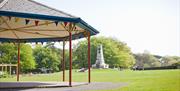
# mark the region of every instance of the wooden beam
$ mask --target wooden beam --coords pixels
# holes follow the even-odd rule
[[[69,32],[69,85],[71,88],[72,84],[72,34],[73,33]]]
[[[63,51],[62,60],[62,64],[63,76],[63,83],[65,80],[65,39],[63,42]]]
[[[90,84],[91,80],[91,55],[90,42],[90,32],[88,35],[88,81]]]
[[[20,68],[20,43],[18,43],[18,58],[17,71],[17,81],[19,81]]]

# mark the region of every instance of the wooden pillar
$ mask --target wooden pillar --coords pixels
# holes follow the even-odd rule
[[[69,86],[72,86],[72,34],[73,33],[69,32]]]
[[[5,66],[5,71],[7,74],[7,63]]]
[[[62,60],[62,64],[63,76],[63,83],[65,80],[65,39],[63,42],[63,51]]]
[[[90,32],[88,35],[88,81],[90,84],[91,80],[91,55],[90,42]]]
[[[17,71],[17,81],[19,81],[20,68],[20,43],[18,43],[18,58]]]
[[[1,70],[3,73],[3,65],[2,63]]]
[[[9,67],[9,73],[11,76],[11,64]]]

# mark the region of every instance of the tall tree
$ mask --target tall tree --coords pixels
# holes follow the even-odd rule
[[[38,45],[34,48],[34,52],[33,53],[37,64],[36,67],[39,68],[45,68],[52,69],[54,71],[58,71],[59,69],[60,60],[58,58],[58,54],[57,53],[52,51],[51,49],[44,47],[40,46],[42,45]]]
[[[161,60],[162,62],[162,66],[169,66],[177,63],[180,62],[180,57],[176,56],[164,56],[164,58],[163,56]]]
[[[34,58],[32,54],[32,49],[30,45],[26,44],[21,44],[20,47],[21,47],[20,54],[20,61],[21,67],[20,65],[22,72],[28,72],[30,70],[35,68],[35,63]],[[11,43],[2,43],[4,44],[0,44],[0,63],[5,63],[10,64],[8,63],[16,64],[17,62],[17,46]]]
[[[143,67],[157,67],[161,66],[161,64],[158,59],[148,52],[146,51],[143,53],[135,54],[134,57],[135,55],[136,62],[136,66]]]
[[[15,45],[11,43],[3,43],[1,44],[0,45],[0,63],[8,63],[6,64],[13,63],[18,63],[16,62],[17,60],[16,61],[17,56],[16,58],[17,54],[16,52],[17,52]]]
[[[109,64],[110,67],[115,67],[113,66],[119,67],[119,66],[127,68],[133,65],[134,63],[134,58],[130,50],[130,49],[125,43],[121,42],[114,38],[104,37],[93,37],[91,40],[91,65],[95,63],[96,59],[96,54],[97,56],[96,50],[97,52],[97,46],[101,44],[103,45],[104,56],[105,62]],[[74,61],[73,61],[76,65],[76,67],[87,67],[87,41],[85,40],[80,42],[79,42],[75,48],[74,49]]]
[[[30,45],[28,44],[21,44],[20,46],[21,48],[20,55],[20,59],[21,63],[20,61],[22,71],[25,72],[27,72],[33,69],[35,69],[35,63],[36,65],[33,55],[33,51]]]

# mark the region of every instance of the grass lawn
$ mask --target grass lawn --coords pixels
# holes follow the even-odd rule
[[[104,91],[180,91],[180,70],[157,70],[139,71],[134,71],[128,70],[120,71],[111,69],[99,70],[94,70],[93,68],[92,73],[92,82],[125,82],[129,84],[128,86],[121,88],[109,90],[101,90]],[[62,77],[62,73],[58,72],[58,73],[49,74],[33,75],[34,76],[25,75],[20,78],[21,81],[61,81]],[[74,69],[73,74],[73,81],[79,82],[83,82],[87,81],[87,72],[85,73],[74,72],[76,71]],[[9,78],[0,78],[0,82],[7,81],[16,81],[16,77],[13,77]],[[67,80],[65,81],[68,81],[68,74],[66,76]],[[68,71],[66,72],[67,74],[68,72]],[[98,91],[100,91],[99,89]]]

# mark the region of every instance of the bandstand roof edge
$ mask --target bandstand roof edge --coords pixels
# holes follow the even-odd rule
[[[69,32],[67,31],[71,30],[73,40],[81,38],[86,37],[87,32],[89,32],[91,36],[99,33],[97,30],[78,17],[76,17],[66,13],[52,8],[39,3],[32,0],[0,0],[0,42],[39,42],[56,41],[60,41],[67,40],[69,36]]]

